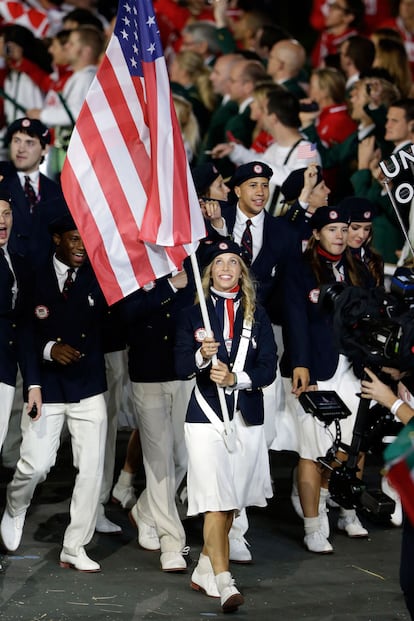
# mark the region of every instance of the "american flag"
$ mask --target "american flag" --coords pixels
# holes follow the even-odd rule
[[[318,154],[315,143],[304,142],[300,143],[297,149],[297,159],[313,159],[318,156]]]
[[[150,0],[124,0],[119,6],[115,29],[98,72],[91,86],[73,132],[61,177],[65,197],[82,237],[90,259],[108,303],[113,303],[152,281],[181,267],[184,258],[195,251],[199,239],[205,236],[205,227],[187,160],[180,130],[173,106],[168,75],[153,8]]]

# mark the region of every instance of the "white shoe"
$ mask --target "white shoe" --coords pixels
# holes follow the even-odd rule
[[[329,554],[333,552],[333,548],[329,541],[323,534],[320,530],[307,534],[304,538],[304,544],[307,549],[311,552],[322,554]]]
[[[3,515],[0,526],[1,538],[6,549],[13,552],[18,548],[21,541],[25,519],[26,511],[16,516],[12,516],[6,507]]]
[[[244,598],[235,586],[235,582],[229,571],[216,575],[216,581],[221,601],[221,606],[224,613],[236,612],[237,608],[244,603]]]
[[[77,555],[70,554],[63,548],[60,555],[60,566],[63,568],[72,568],[77,570],[83,572],[95,573],[100,571],[101,569],[99,564],[88,557],[83,547],[81,547]]]
[[[181,552],[168,551],[161,553],[160,557],[161,569],[166,572],[183,572],[187,570],[187,564]]]
[[[117,504],[121,504],[124,509],[131,509],[136,504],[137,500],[134,487],[131,485],[124,485],[118,478],[118,481],[115,485],[112,491],[112,495],[111,499],[113,503]]]
[[[247,564],[252,563],[252,556],[248,548],[249,544],[242,535],[241,537],[229,537],[229,560],[232,562],[242,564]]]
[[[364,538],[368,537],[369,533],[362,525],[359,519],[356,514],[349,516],[339,517],[337,525],[338,530],[346,532],[347,535],[352,538]]]
[[[95,528],[96,532],[106,534],[118,535],[122,534],[122,528],[116,524],[111,521],[104,515],[98,515]]]
[[[130,521],[134,527],[138,529],[138,542],[141,547],[147,550],[152,551],[156,551],[160,550],[160,541],[155,527],[151,526],[147,524],[138,517],[138,512],[135,504],[129,513],[129,517]]]
[[[218,598],[221,596],[218,590],[213,570],[206,572],[202,572],[200,568],[198,563],[193,572],[191,577],[191,581],[190,585],[193,590],[200,591],[209,597]]]

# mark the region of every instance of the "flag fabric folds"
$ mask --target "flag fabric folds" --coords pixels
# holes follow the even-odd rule
[[[43,11],[40,9],[26,6],[21,2],[4,0],[0,0],[0,16],[2,24],[17,24],[25,27],[32,31],[35,36],[39,38],[46,37],[49,33],[49,22],[47,12]]]
[[[151,0],[126,0],[120,2],[115,28],[104,57],[89,91],[73,131],[61,177],[62,187],[66,200],[83,239],[89,257],[108,303],[113,303],[152,281],[181,267],[184,258],[195,251],[199,239],[205,236],[205,227],[194,186],[172,100],[169,79]]]
[[[387,476],[392,486],[396,489],[400,496],[404,510],[413,525],[414,525],[414,417],[401,431],[394,442],[387,447],[384,452],[384,457],[386,464]]]

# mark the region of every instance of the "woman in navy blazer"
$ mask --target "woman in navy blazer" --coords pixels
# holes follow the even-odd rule
[[[321,285],[343,281],[360,287],[363,283],[361,272],[347,247],[349,212],[347,208],[323,206],[316,210],[310,221],[312,232],[306,251],[298,262],[289,266],[286,273],[285,291],[285,332],[284,337],[285,349],[281,366],[283,375],[292,377],[291,391],[297,398],[303,391],[318,390],[335,390],[345,402],[353,414],[340,421],[342,443],[350,444],[358,402],[359,383],[353,372],[351,361],[339,352],[333,333],[333,313],[318,303]],[[337,431],[333,422],[329,427],[312,415],[305,412],[298,402],[292,399],[290,404],[294,410],[300,456],[297,473],[300,502],[304,517],[305,534],[304,543],[309,551],[317,553],[329,553],[333,551],[329,540],[329,524],[326,507],[328,476],[322,469],[317,459],[326,455],[334,446]],[[338,527],[352,537],[365,537],[369,534],[362,526],[354,510],[341,510]],[[342,459],[347,458],[342,451]]]
[[[188,470],[188,515],[204,514],[204,546],[197,566],[192,575],[192,587],[214,597],[220,597],[223,612],[231,612],[243,603],[243,598],[235,586],[229,570],[229,548],[228,535],[235,513],[248,505],[266,506],[266,499],[272,496],[268,457],[263,427],[263,401],[262,388],[275,380],[277,353],[270,322],[264,310],[256,305],[253,285],[246,266],[240,256],[240,247],[229,239],[212,245],[207,258],[209,263],[204,273],[203,286],[214,337],[207,336],[199,305],[189,308],[182,316],[178,326],[175,355],[177,371],[183,379],[196,376],[196,385],[189,403],[185,426],[185,436],[189,459]],[[229,447],[223,436],[224,423],[217,390],[223,390],[231,423],[236,439],[236,447]]]

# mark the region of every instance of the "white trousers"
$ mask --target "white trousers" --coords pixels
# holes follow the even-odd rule
[[[15,391],[14,387],[0,381],[0,452],[3,445],[4,440],[7,434],[9,422]]]
[[[78,403],[60,404],[43,404],[41,418],[34,423],[27,414],[23,413],[22,420],[22,441],[19,458],[14,476],[7,489],[7,507],[11,515],[18,515],[28,508],[37,485],[45,480],[56,459],[62,428],[66,420],[71,438],[74,467],[78,470],[70,504],[70,522],[65,532],[63,544],[68,553],[76,555],[81,547],[89,543],[94,533],[97,509],[102,479],[107,422],[105,402],[103,393],[83,400]]]
[[[179,517],[175,501],[176,491],[187,471],[187,456],[184,438],[184,424],[188,402],[193,385],[192,381],[168,381],[170,382],[138,383],[132,382],[132,392],[141,442],[146,479],[146,488],[141,494],[137,502],[138,515],[144,522],[156,528],[160,540],[162,552],[179,551],[185,546],[185,533]]]
[[[127,354],[126,350],[111,352],[105,354],[105,361],[108,390],[105,394],[105,398],[107,411],[107,431],[105,451],[104,470],[100,498],[100,503],[104,504],[108,502],[113,482],[114,471],[116,452],[116,444],[118,425],[118,417],[121,407],[124,385],[128,381]]]

